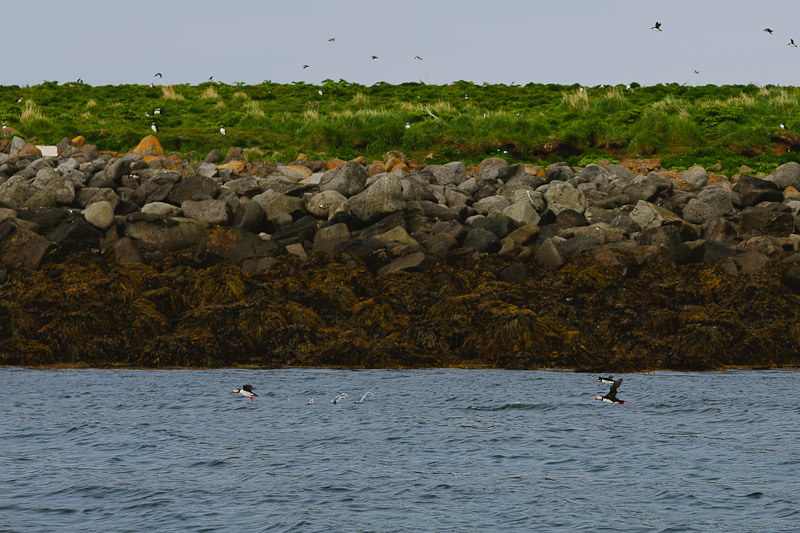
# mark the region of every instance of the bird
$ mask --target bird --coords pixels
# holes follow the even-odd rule
[[[149,88],[154,88],[154,83],[152,82],[150,82],[149,86],[151,87]]]
[[[210,76],[208,79],[209,82],[212,82],[213,80],[213,76]]]
[[[371,59],[374,60],[378,59],[378,56],[373,55],[372,54]]]
[[[302,69],[305,69],[310,67],[310,65],[304,64],[302,67]]]
[[[76,79],[76,83],[81,84],[83,84],[83,79],[79,77]]]
[[[610,388],[610,391],[605,395],[599,395],[595,396],[594,400],[600,400],[606,403],[611,403],[623,405],[625,400],[621,400],[616,397],[616,393],[618,388],[621,384],[624,378],[621,378],[615,381],[614,381]]]
[[[320,89],[319,91],[318,89],[318,93],[321,97],[323,95],[323,91]]]
[[[219,129],[219,133],[220,132],[222,136],[226,136],[226,128],[225,130],[224,125],[221,125]]]
[[[328,41],[329,42],[335,42],[335,38],[331,37],[333,38],[329,38]]]
[[[601,376],[596,379],[596,382],[599,382],[605,384],[613,384],[614,382],[613,376],[603,377]]]
[[[144,113],[146,117],[150,117],[150,115],[148,111],[147,111]]]
[[[331,399],[331,403],[334,404],[338,404],[339,402],[347,397],[347,394],[345,393],[340,393],[340,394],[335,397],[336,398]]]
[[[418,55],[413,58],[416,60],[422,61],[423,59],[419,56]]]
[[[364,400],[368,397],[366,396],[373,396],[374,398],[374,394],[368,391],[361,396],[360,399],[355,401],[354,403],[359,404],[363,404]]]
[[[410,129],[411,127],[410,123],[406,123],[405,126],[406,129]]]
[[[787,129],[785,125],[785,123],[781,122],[780,125],[780,129],[784,131]]]
[[[152,123],[151,125],[151,129],[154,133],[158,133],[158,128],[155,123]]]
[[[792,38],[791,40],[790,38],[790,43],[789,41],[788,46],[794,47],[798,47],[797,46]]]
[[[162,73],[158,72],[156,73],[155,73],[154,77],[156,77],[163,78]]]
[[[313,405],[315,403],[313,398],[308,398],[306,405]]]
[[[629,84],[627,84],[626,87],[626,91],[632,92],[634,91],[633,87]]]
[[[662,31],[660,27],[661,27],[661,23],[659,22],[655,22],[655,24],[652,28],[651,26],[651,30],[658,31]]]
[[[156,108],[154,111],[155,116],[156,115],[160,115],[161,114],[161,110],[160,108]]]
[[[773,34],[773,30],[768,27],[762,30],[762,31],[766,32],[770,34]]]
[[[232,390],[232,394],[240,394],[251,399],[251,403],[253,403],[253,397],[259,396],[255,393],[253,391],[252,385],[246,383],[241,389],[237,388]]]
[[[17,99],[16,102],[17,103],[22,103],[23,99],[23,97],[21,97]]]
[[[697,75],[698,74],[700,74],[700,71],[696,70],[694,70],[693,73]]]

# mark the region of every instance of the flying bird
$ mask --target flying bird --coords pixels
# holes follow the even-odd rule
[[[373,55],[372,54],[371,59],[374,60],[378,59],[378,56]]]
[[[797,46],[792,38],[791,40],[790,38],[790,43],[789,41],[788,46],[794,47],[798,47]]]
[[[416,60],[422,61],[423,59],[419,56],[418,55],[413,58]]]
[[[302,67],[302,69],[305,69],[310,67],[310,65],[304,64]]]
[[[696,70],[694,70],[693,73],[696,74],[700,74],[700,71]]]
[[[609,393],[605,395],[599,395],[595,396],[594,400],[600,400],[606,403],[613,403],[617,404],[624,405],[624,400],[617,399],[616,393],[624,378],[620,378],[611,385]]]
[[[253,391],[252,385],[246,384],[240,389],[233,389],[232,392],[234,394],[238,394],[242,395],[251,399],[251,403],[253,403],[253,397],[259,396],[255,393]]]
[[[651,26],[651,30],[658,31],[662,31],[660,27],[661,27],[661,23],[659,22],[655,22],[655,24],[652,28]]]
[[[765,29],[761,30],[770,34],[773,34],[773,30],[769,28],[765,28]]]
[[[208,80],[210,82],[214,81],[213,80],[213,75],[209,77]]]
[[[155,73],[154,77],[156,77],[163,78],[162,73],[158,72],[156,73]]]
[[[613,376],[603,377],[601,376],[596,379],[596,382],[599,382],[605,384],[613,384],[614,382]]]

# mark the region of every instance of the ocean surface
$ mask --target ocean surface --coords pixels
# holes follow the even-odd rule
[[[32,370],[1,368],[0,433],[0,531],[137,531],[182,532],[219,531],[320,531],[798,531],[800,525],[800,371],[732,371],[713,373],[626,374],[618,395],[626,405],[612,405],[592,400],[609,389],[592,375],[562,372],[472,370],[348,371],[318,369],[166,371],[108,370]],[[258,396],[254,402],[230,391],[250,382]],[[342,392],[348,397],[336,405],[330,400]],[[368,391],[374,393],[361,404],[353,403]]]

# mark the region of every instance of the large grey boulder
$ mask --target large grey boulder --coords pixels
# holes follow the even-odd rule
[[[493,157],[485,159],[479,164],[478,171],[478,178],[481,180],[493,180],[497,179],[500,169],[508,165],[507,161],[501,158]]]
[[[262,192],[262,190],[254,176],[246,176],[244,177],[232,180],[225,183],[224,187],[234,192],[238,196],[242,196],[251,197]]]
[[[683,218],[688,221],[697,224],[701,224],[711,220],[728,214],[733,212],[734,208],[732,203],[730,190],[724,186],[711,186],[703,189],[699,192],[696,198],[690,200],[683,211]]]
[[[140,211],[143,212],[141,213],[164,217],[174,217],[181,216],[182,212],[181,208],[165,202],[153,202],[143,205]]]
[[[530,224],[538,224],[541,218],[537,211],[533,206],[532,202],[526,198],[512,204],[504,209],[502,212],[513,220],[519,225]]]
[[[763,235],[777,237],[787,237],[793,232],[794,224],[794,219],[791,213],[786,211],[756,207],[750,207],[745,209],[741,213],[741,224],[742,238],[747,239],[751,237]]]
[[[166,200],[176,183],[180,180],[180,173],[172,171],[159,170],[157,171],[142,171],[144,180],[135,190],[128,200],[140,206],[150,202]],[[180,204],[172,199],[173,203]]]
[[[800,165],[796,162],[788,162],[778,167],[775,172],[774,176],[770,176],[771,181],[774,181],[782,190],[790,186],[800,190]]]
[[[702,167],[698,166],[694,166],[684,172],[683,181],[693,189],[701,189],[707,185],[708,181],[708,176],[707,171]]]
[[[149,245],[156,249],[166,251],[175,251],[197,246],[206,232],[207,227],[205,223],[193,219],[176,217],[157,220],[141,220],[128,223],[125,228],[125,235],[136,241]]]
[[[646,201],[653,201],[659,194],[670,191],[673,185],[671,180],[660,175],[654,172],[652,172],[645,176],[638,176],[632,179],[627,185],[622,188],[622,193],[626,195],[633,201],[645,200]]]
[[[472,228],[467,234],[464,239],[463,247],[480,252],[489,252],[496,248],[499,241],[499,239],[495,233],[483,228]]]
[[[35,190],[27,179],[17,175],[12,177],[0,184],[0,201],[12,208],[17,209],[26,206],[28,199],[32,197],[35,192]]]
[[[191,218],[212,225],[225,225],[229,224],[232,218],[232,211],[229,205],[224,200],[216,199],[207,199],[205,200],[189,200],[185,201],[181,204],[181,208],[185,217]]]
[[[402,196],[402,189],[398,176],[387,174],[380,178],[364,191],[349,198],[348,204],[351,212],[356,218],[363,222],[371,222],[383,216],[403,210],[405,206]]]
[[[335,190],[346,197],[350,197],[364,191],[367,179],[367,172],[362,166],[354,162],[349,162],[345,164],[328,171],[320,178],[319,187],[319,191]]]
[[[783,193],[781,188],[774,182],[743,174],[732,188],[734,194],[732,197],[733,202],[740,207],[745,207],[754,206],[762,202],[783,202]]]
[[[439,185],[457,185],[466,180],[467,179],[466,168],[463,162],[458,161],[454,161],[438,167],[433,170],[436,181]]]
[[[328,220],[335,213],[343,209],[346,205],[348,201],[346,197],[338,191],[332,189],[317,193],[310,198],[306,204],[306,211],[319,219]]]
[[[587,202],[583,192],[567,183],[558,182],[550,184],[543,196],[549,209],[556,215],[562,211],[569,209],[582,214],[585,210],[587,206]]]
[[[336,246],[349,240],[351,235],[347,225],[343,223],[339,223],[328,226],[319,229],[314,236],[312,250],[315,252],[333,252]]]
[[[291,215],[295,213],[304,212],[302,199],[286,195],[272,190],[268,190],[253,197],[252,200],[258,203],[262,208],[268,220],[272,220],[283,214],[287,214]]]
[[[647,202],[641,199],[629,214],[630,218],[635,222],[643,229],[651,228],[660,226],[664,224],[679,224],[684,221],[676,214],[658,205]]]
[[[473,206],[479,214],[487,215],[496,212],[501,212],[510,205],[510,201],[506,198],[502,196],[489,196],[474,203]]]
[[[265,214],[263,208],[256,202],[252,201],[248,201],[240,204],[239,208],[236,210],[232,224],[236,228],[245,231],[254,231],[265,218]]]
[[[567,162],[557,162],[559,163],[554,163],[548,166],[545,172],[545,176],[548,182],[553,181],[567,181],[574,177],[576,173],[572,167]]]
[[[34,188],[50,194],[58,204],[67,205],[71,204],[75,199],[75,186],[72,181],[59,173],[53,169],[49,168],[43,168],[37,172],[36,176],[31,183]]]
[[[114,222],[114,210],[110,202],[106,201],[98,201],[87,206],[83,213],[85,220],[100,230],[107,230]]]
[[[203,200],[215,198],[218,192],[219,185],[213,179],[201,176],[190,176],[183,179],[174,186],[170,192],[168,197],[169,201],[177,205],[181,205],[185,202],[191,200]]]

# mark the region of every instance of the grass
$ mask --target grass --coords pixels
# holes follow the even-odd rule
[[[580,162],[631,157],[661,157],[665,164],[681,169],[695,164],[718,165],[729,174],[745,163],[757,171],[770,171],[783,162],[800,159],[800,93],[798,88],[750,85],[685,87],[675,84],[626,89],[624,85],[591,87],[533,84],[524,86],[482,85],[460,81],[445,86],[416,83],[363,85],[327,80],[320,85],[262,83],[257,85],[205,83],[198,85],[150,86],[136,85],[102,86],[49,82],[30,87],[0,86],[0,116],[28,137],[36,137],[39,143],[55,144],[63,138],[83,135],[102,150],[125,152],[137,144],[155,120],[160,130],[158,138],[168,152],[205,154],[212,148],[258,148],[276,161],[287,161],[301,151],[312,157],[331,157],[380,159],[387,150],[401,150],[420,161],[431,152],[435,163],[455,160],[476,163],[488,156],[501,155],[511,162],[520,161],[544,164],[560,160]],[[224,138],[218,134],[219,124],[224,124],[229,134]],[[163,114],[152,115],[159,106]],[[788,131],[778,128],[783,121]]]

